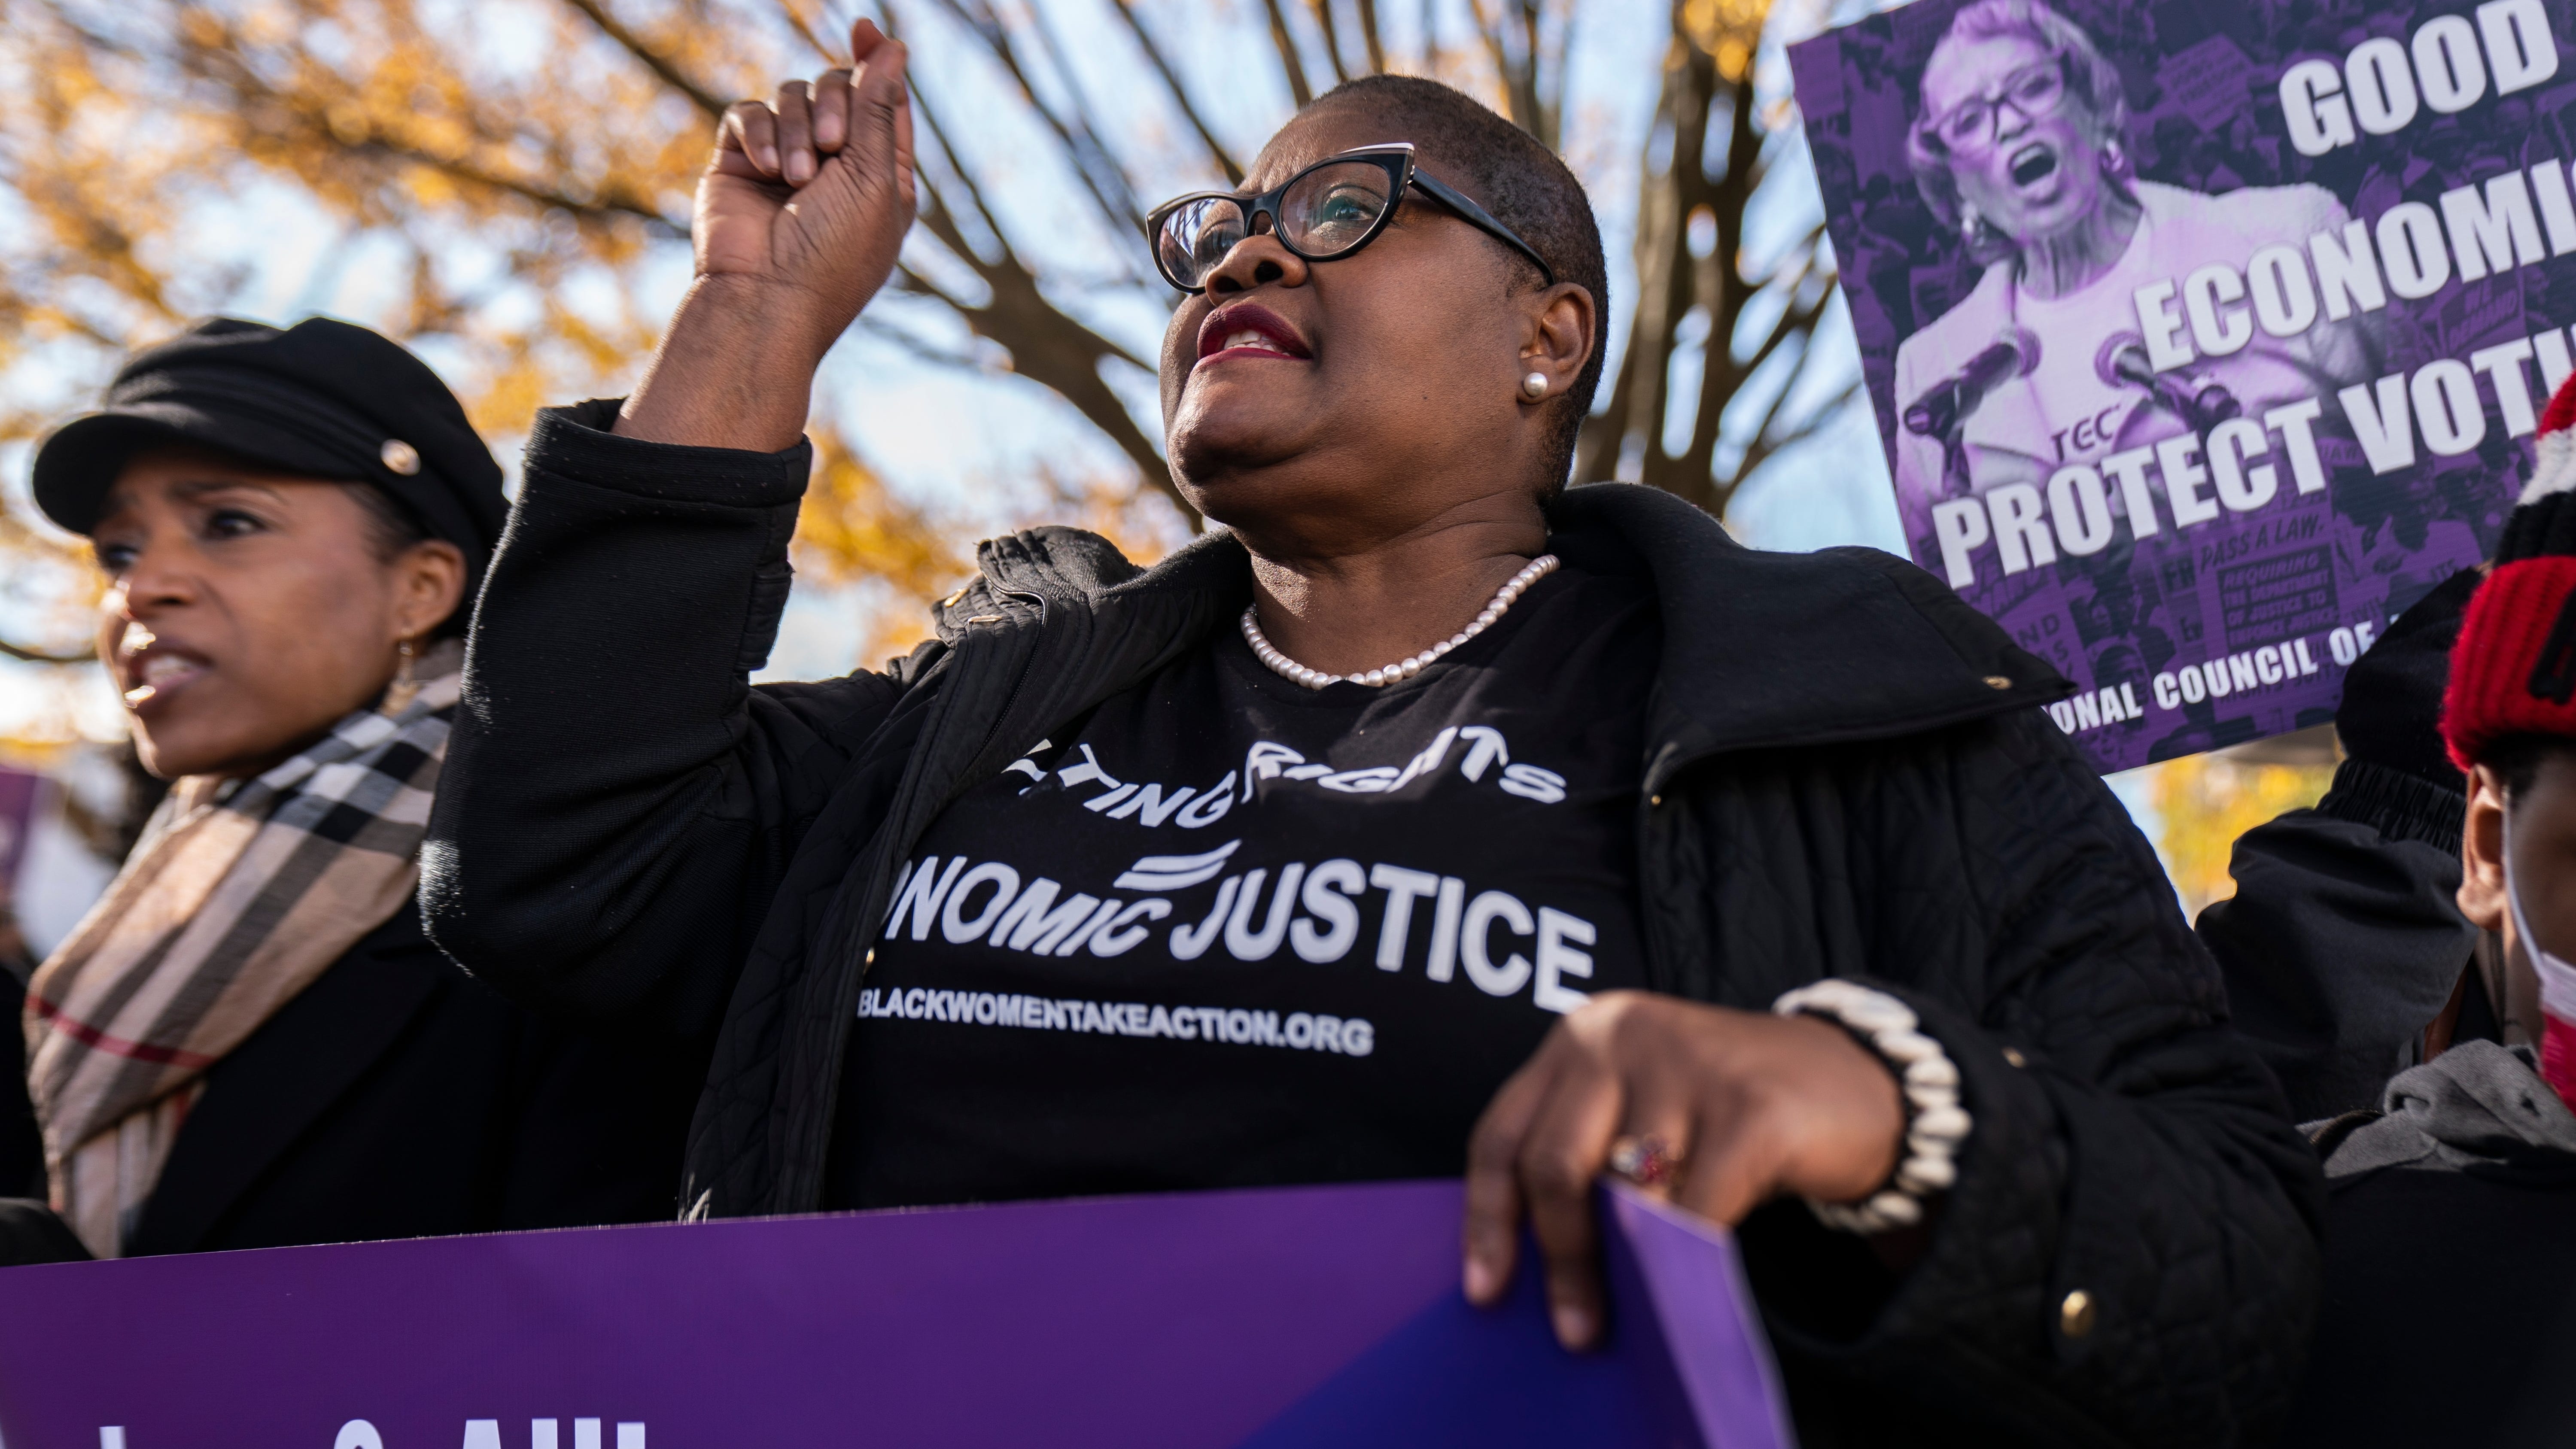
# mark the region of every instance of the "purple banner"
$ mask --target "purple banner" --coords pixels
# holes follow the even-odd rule
[[[1913,555],[2081,688],[2050,712],[2106,772],[2330,721],[2346,667],[2397,612],[2492,550],[2528,466],[2538,410],[2571,368],[2570,321],[2576,321],[2576,70],[2561,53],[2576,33],[2576,0],[2405,5],[2370,0],[1916,1],[1791,48],[1791,63],[1873,400]]]
[[[0,1273],[0,1436],[11,1449],[186,1449],[221,1444],[322,1449],[726,1449],[747,1445],[1562,1446],[1788,1449],[1791,1441],[1730,1237],[1623,1191],[1605,1196],[1613,1327],[1603,1352],[1571,1356],[1552,1343],[1534,1270],[1526,1265],[1507,1305],[1490,1313],[1467,1306],[1457,1288],[1458,1184],[1443,1182],[1237,1192],[412,1241],[23,1268]]]

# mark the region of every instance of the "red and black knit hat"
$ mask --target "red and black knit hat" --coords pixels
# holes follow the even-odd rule
[[[2472,597],[2452,656],[2441,727],[2451,758],[2465,773],[2497,742],[2520,734],[2576,738],[2576,376],[2558,388],[2541,419],[2535,470],[2508,523],[2492,572]]]
[[[2491,574],[2471,599],[2453,654],[2442,725],[2449,752],[2465,773],[2499,741],[2516,736],[2576,737],[2576,377],[2561,385],[2542,418],[2534,475],[2516,504]],[[2539,1073],[2568,1105],[2576,1108],[2576,969],[2530,940],[2517,897],[2512,909],[2541,982],[2543,1029],[2539,1046]]]

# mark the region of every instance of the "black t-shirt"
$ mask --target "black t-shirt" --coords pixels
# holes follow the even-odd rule
[[[864,1207],[1458,1174],[1475,1118],[1558,1018],[1594,991],[1643,985],[1634,855],[1645,711],[1661,640],[1647,584],[1567,566],[1536,583],[1495,626],[1411,680],[1382,689],[1344,683],[1314,692],[1267,671],[1232,627],[1092,712],[945,809],[906,865],[864,985],[845,1080],[826,1201]]]

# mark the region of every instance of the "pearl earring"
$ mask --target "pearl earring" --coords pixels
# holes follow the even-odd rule
[[[398,669],[387,689],[379,712],[389,716],[400,715],[418,695],[420,687],[414,672],[416,650],[412,640],[405,638],[397,641]]]
[[[1521,380],[1520,390],[1525,399],[1531,402],[1540,401],[1548,395],[1550,384],[1547,375],[1541,372],[1532,371]]]

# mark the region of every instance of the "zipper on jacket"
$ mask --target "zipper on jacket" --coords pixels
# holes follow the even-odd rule
[[[1671,907],[1657,904],[1665,893],[1665,872],[1653,863],[1668,853],[1658,849],[1657,832],[1674,828],[1656,819],[1666,808],[1664,796],[1677,769],[1660,786],[1650,780],[1640,786],[1635,844],[1637,869],[1638,915],[1643,941],[1648,990],[1681,995],[1675,944],[1668,939],[1663,917]]]

